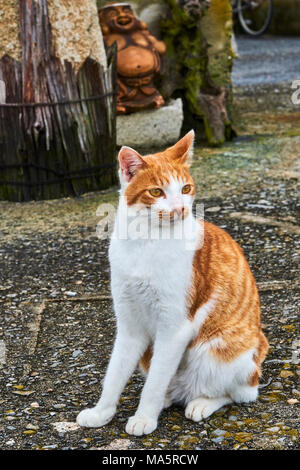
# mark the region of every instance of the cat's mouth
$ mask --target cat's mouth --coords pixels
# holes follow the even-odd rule
[[[184,206],[180,212],[174,211],[169,212],[163,211],[159,211],[158,213],[158,217],[161,221],[165,221],[173,224],[178,221],[184,220],[187,216],[189,213],[189,209],[185,207]]]
[[[174,224],[182,222],[185,218],[189,215],[190,211],[188,207],[184,207],[181,211],[168,211],[162,210],[156,211],[153,207],[149,206],[143,206],[138,212],[139,217],[145,217],[150,225],[153,223],[155,226],[157,223],[161,226],[165,225],[165,226],[169,225],[173,226]]]

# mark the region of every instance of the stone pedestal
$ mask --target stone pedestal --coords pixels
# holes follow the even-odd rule
[[[118,115],[116,124],[117,136],[117,145],[120,146],[124,145],[132,147],[136,149],[159,149],[175,143],[179,139],[183,118],[183,113],[182,100],[179,98],[175,100],[171,100],[164,106],[159,109],[147,110],[142,111],[126,115]]]

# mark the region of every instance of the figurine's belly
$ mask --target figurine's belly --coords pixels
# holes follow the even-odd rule
[[[130,46],[118,52],[118,73],[123,76],[128,77],[135,77],[141,74],[154,71],[156,67],[156,58],[154,53],[150,50],[140,47]]]

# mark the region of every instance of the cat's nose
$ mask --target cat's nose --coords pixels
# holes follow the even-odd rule
[[[184,212],[184,206],[182,204],[178,204],[173,207],[173,212],[177,214],[178,216],[182,216]]]

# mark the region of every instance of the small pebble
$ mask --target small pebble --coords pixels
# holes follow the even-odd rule
[[[233,415],[230,415],[228,419],[231,421],[237,421],[237,417]]]
[[[72,297],[77,295],[77,292],[69,291],[68,291],[64,293],[67,294],[65,295]]]
[[[83,354],[81,350],[79,348],[78,350],[74,350],[73,354],[72,352],[72,357],[75,358]]]
[[[50,365],[51,368],[55,368],[56,367],[60,364],[62,363],[59,361],[57,361]]]
[[[214,429],[212,433],[218,436],[222,436],[227,433],[225,432],[227,431],[220,429]]]
[[[57,422],[51,423],[54,427],[60,434],[64,434],[66,432],[70,431],[74,431],[80,428],[80,426],[75,422],[65,422],[61,421],[63,422]]]
[[[267,428],[267,431],[272,432],[277,432],[281,429],[277,426],[275,426],[273,427]]]
[[[222,442],[224,438],[223,436],[219,436],[219,437],[211,439],[214,443],[220,443]]]
[[[31,424],[32,423],[30,423],[26,425],[26,429],[33,430],[38,430],[39,428],[39,426]]]
[[[279,375],[281,376],[279,377],[286,378],[290,376],[293,376],[294,375],[293,372],[286,370],[282,370]]]
[[[217,206],[213,207],[210,207],[205,209],[206,212],[210,212],[212,213],[217,212],[221,210],[221,207]]]
[[[175,425],[171,427],[172,432],[173,431],[177,431],[181,430],[181,427],[177,425]]]
[[[99,382],[97,381],[99,380],[95,379],[91,381],[87,384],[89,385],[93,385]]]
[[[9,439],[11,440],[8,440],[5,444],[9,446],[11,446],[15,444],[15,440],[13,439]]]
[[[272,383],[271,388],[276,389],[282,389],[283,387],[282,383],[280,382],[273,382],[273,385]]]

